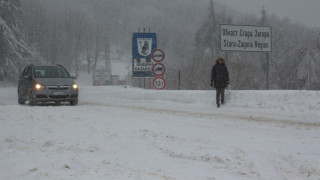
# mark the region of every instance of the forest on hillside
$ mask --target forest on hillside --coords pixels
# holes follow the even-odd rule
[[[267,55],[270,60],[270,89],[297,89],[320,90],[320,29],[314,28],[308,28],[303,25],[291,22],[288,18],[281,19],[276,15],[268,13],[268,9],[261,8],[261,15],[257,17],[246,13],[242,13],[211,0],[202,0],[198,1],[188,0],[124,0],[120,1],[108,0],[0,0],[0,81],[16,81],[19,73],[24,66],[29,63],[42,64],[62,64],[69,70],[77,75],[82,71],[90,72],[100,64],[111,60],[114,55],[121,57],[131,57],[132,33],[139,31],[149,31],[157,33],[158,39],[158,47],[164,50],[166,54],[165,64],[167,69],[166,73],[167,89],[209,89],[211,69],[217,57],[224,57],[230,73],[230,83],[233,89],[266,89]],[[224,52],[219,49],[220,24],[259,25],[272,26],[272,52],[268,53],[236,52]],[[135,86],[139,86],[140,81],[132,79],[129,74],[127,78],[128,83]]]

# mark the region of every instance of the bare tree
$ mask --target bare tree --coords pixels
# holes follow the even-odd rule
[[[87,27],[87,33],[85,41],[86,58],[87,64],[87,71],[90,75],[91,70],[92,66],[91,68],[92,59],[93,43],[93,36],[92,29],[91,27]]]
[[[94,58],[93,69],[96,69],[97,64],[98,60],[101,50],[101,43],[102,45],[101,37],[103,32],[101,27],[98,24],[94,27],[96,28],[95,30],[96,34],[95,32],[94,45]]]

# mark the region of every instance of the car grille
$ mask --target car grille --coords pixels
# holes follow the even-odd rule
[[[72,93],[71,98],[77,98],[78,96],[78,94],[73,94]]]
[[[64,99],[69,97],[69,95],[50,95],[49,97],[53,99]]]
[[[37,93],[36,98],[47,98],[47,96],[42,94],[38,94]]]
[[[49,90],[68,90],[70,86],[47,86]]]

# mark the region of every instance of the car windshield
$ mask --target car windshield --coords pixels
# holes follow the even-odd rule
[[[70,78],[70,76],[69,74],[63,67],[59,66],[37,66],[35,67],[34,68],[34,73],[35,78]]]

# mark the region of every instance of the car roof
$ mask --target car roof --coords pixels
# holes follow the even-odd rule
[[[60,67],[64,68],[64,66],[58,64],[54,65],[50,64],[40,65],[36,65],[33,64],[29,65],[29,66],[33,67],[31,66],[36,67]]]
[[[32,65],[35,67],[41,67],[46,66],[50,67],[61,66],[59,65]]]

